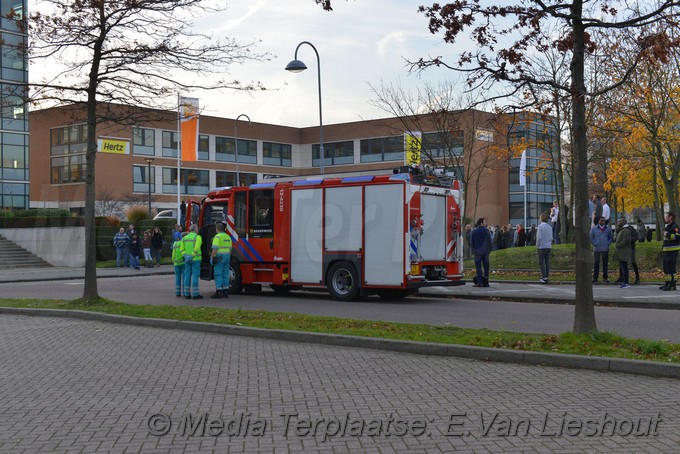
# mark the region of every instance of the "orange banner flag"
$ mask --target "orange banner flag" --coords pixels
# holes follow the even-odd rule
[[[199,100],[196,98],[180,98],[180,105],[181,143],[181,160],[185,162],[197,161],[199,114]]]

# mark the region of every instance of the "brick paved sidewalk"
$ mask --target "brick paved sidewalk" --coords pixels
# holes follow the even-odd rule
[[[618,374],[513,365],[326,346],[65,319],[1,315],[0,320],[0,391],[0,452],[323,452],[652,452],[673,453],[680,444],[680,381]]]

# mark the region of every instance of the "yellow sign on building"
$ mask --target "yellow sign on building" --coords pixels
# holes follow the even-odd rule
[[[129,141],[118,139],[104,138],[98,139],[98,151],[103,153],[124,154],[130,154],[130,145]]]
[[[419,165],[421,161],[421,157],[422,139],[420,132],[404,132],[405,142],[405,165]]]

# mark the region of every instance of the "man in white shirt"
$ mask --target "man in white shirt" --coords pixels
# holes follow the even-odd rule
[[[559,235],[559,206],[558,201],[554,201],[550,213],[550,219],[552,230],[552,239],[554,244],[560,244]]]
[[[602,215],[605,219],[605,225],[609,225],[610,221],[610,217],[611,211],[609,205],[608,205],[605,197],[604,196],[601,198],[602,210]]]

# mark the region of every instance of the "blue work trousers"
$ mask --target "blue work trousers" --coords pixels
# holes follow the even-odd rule
[[[213,266],[215,283],[217,291],[228,291],[230,284],[230,254],[218,254],[214,257],[219,259],[215,261]]]
[[[185,267],[184,263],[178,265],[176,264],[174,265],[175,279],[175,292],[176,296],[183,296],[183,291],[184,271]]]
[[[184,296],[199,296],[199,282],[200,268],[201,260],[193,260],[185,262],[184,269]]]

